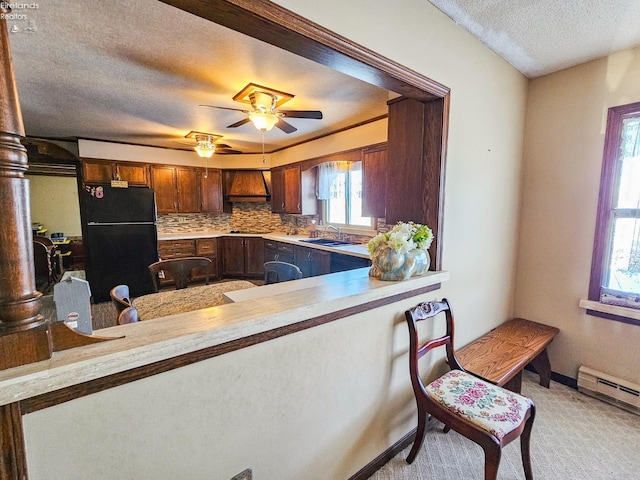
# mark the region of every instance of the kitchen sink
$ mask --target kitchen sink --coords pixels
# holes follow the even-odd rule
[[[355,243],[350,242],[331,239],[323,238],[316,238],[312,239],[303,239],[299,241],[318,245],[331,246],[352,245]]]

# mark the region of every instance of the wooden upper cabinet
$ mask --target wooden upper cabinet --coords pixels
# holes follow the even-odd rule
[[[285,201],[285,213],[301,214],[301,168],[299,164],[295,166],[289,166],[284,168],[284,179],[285,193],[284,197]]]
[[[200,197],[199,193],[200,189],[199,180],[199,176],[197,170],[192,168],[186,168],[176,167],[177,198],[178,212],[185,213],[196,213],[200,212]]]
[[[273,213],[285,213],[285,172],[283,168],[279,168],[271,170],[271,208]]]
[[[200,212],[200,178],[197,169],[162,165],[152,165],[151,170],[152,188],[155,190],[157,213],[195,213]]]
[[[382,146],[374,147],[363,151],[362,169],[363,173],[363,189],[362,214],[366,217],[378,218],[385,217],[386,193],[387,145]]]
[[[87,184],[108,184],[113,178],[113,166],[112,162],[83,160],[82,164],[83,172],[83,181]]]
[[[399,221],[411,221],[428,225],[433,231],[435,239],[430,249],[432,262],[431,269],[441,269],[442,243],[440,236],[443,211],[444,185],[444,145],[446,141],[448,114],[448,97],[422,102],[412,99],[400,97],[388,102],[389,107],[388,126],[388,164],[394,167],[387,169],[386,196],[386,224],[391,225]]]
[[[115,166],[116,172],[115,170],[116,179],[119,174],[120,179],[127,181],[129,185],[138,186],[149,186],[149,165],[125,163],[118,162]]]
[[[201,212],[212,213],[223,213],[222,171],[219,169],[208,169],[200,171],[201,201]]]
[[[89,159],[83,161],[83,182],[86,184],[108,184],[113,180],[119,179],[127,181],[130,186],[149,186],[149,166],[145,164],[140,164],[133,162],[116,162],[107,160]]]
[[[155,192],[156,202],[156,208],[158,213],[178,213],[177,196],[177,184],[175,172],[175,168],[170,166],[151,165],[151,184]]]
[[[312,215],[317,213],[317,201],[315,191],[315,168],[302,171],[301,164],[297,163],[274,169],[271,172],[271,191],[272,213],[279,213]]]

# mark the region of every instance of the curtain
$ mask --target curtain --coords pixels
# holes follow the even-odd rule
[[[316,195],[319,200],[328,200],[330,196],[330,188],[335,179],[342,173],[361,169],[361,162],[335,161],[337,162],[327,162],[319,164],[316,168],[318,169],[316,188]]]

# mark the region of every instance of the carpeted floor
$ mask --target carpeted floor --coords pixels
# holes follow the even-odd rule
[[[532,466],[535,480],[640,480],[640,416],[582,394],[575,390],[555,382],[551,382],[551,388],[547,389],[537,384],[537,376],[525,370],[523,393],[536,401],[537,413],[533,429],[531,444]],[[371,480],[482,480],[484,459],[482,449],[474,443],[452,431],[444,435],[440,422],[432,420],[422,448],[413,464],[409,465],[404,461],[410,450],[410,445],[372,476]],[[524,480],[520,455],[520,445],[517,439],[503,450],[498,480]]]
[[[104,302],[106,303],[94,304],[91,305],[92,315],[92,325],[94,330],[117,325],[117,312],[112,302]],[[42,307],[41,314],[46,318],[50,320],[57,320],[55,305],[52,295],[44,295],[42,298]]]

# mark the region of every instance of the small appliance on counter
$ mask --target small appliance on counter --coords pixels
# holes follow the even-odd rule
[[[63,232],[55,232],[57,233],[53,233],[49,236],[53,243],[54,242],[65,242],[67,239]]]

